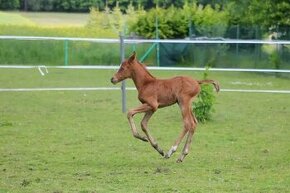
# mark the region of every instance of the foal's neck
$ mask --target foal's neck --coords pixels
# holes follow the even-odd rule
[[[146,84],[147,84],[157,79],[152,75],[149,72],[141,63],[135,63],[134,66],[132,74],[132,80],[133,80],[136,87],[139,92]]]

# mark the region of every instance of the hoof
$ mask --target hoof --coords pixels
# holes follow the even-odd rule
[[[180,159],[177,159],[176,163],[180,163],[184,161],[183,160],[179,158]]]
[[[148,142],[148,139],[145,137],[139,135],[135,135],[136,138],[142,140],[140,141]]]
[[[162,157],[164,157],[165,153],[161,150],[159,151],[158,151]]]
[[[168,159],[172,156],[168,154],[168,153],[166,154],[165,154],[164,158],[167,159]]]
[[[143,137],[139,139],[143,140],[141,141],[148,142],[148,139],[144,137]]]

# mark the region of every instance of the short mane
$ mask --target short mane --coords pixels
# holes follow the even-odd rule
[[[149,76],[155,79],[155,77],[147,70],[147,66],[146,65],[141,63],[142,62],[137,61],[137,62],[144,70]]]

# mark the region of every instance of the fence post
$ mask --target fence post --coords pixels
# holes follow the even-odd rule
[[[121,31],[119,35],[120,37],[120,58],[121,64],[125,59],[125,51],[124,36],[122,32]],[[125,113],[126,111],[126,83],[124,79],[122,82],[121,88],[122,92],[122,112]]]
[[[156,8],[155,23],[155,30],[156,40],[160,39],[159,38],[159,29],[158,14],[158,7],[159,9],[158,5],[158,1],[157,0]],[[157,42],[156,45],[156,50],[157,62],[157,66],[160,66],[160,51],[159,53],[160,47],[159,42]]]
[[[68,40],[64,40],[64,65],[67,66],[68,64]]]
[[[192,21],[190,18],[188,26],[189,28],[189,33],[188,36],[189,34],[189,39],[192,39],[192,33],[193,35],[192,28]]]
[[[240,36],[240,26],[238,23],[236,26],[237,30],[236,28],[236,39],[239,40]],[[239,53],[239,45],[237,42],[236,47],[236,55],[240,54]]]

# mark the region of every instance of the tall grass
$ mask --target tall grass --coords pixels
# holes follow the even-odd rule
[[[65,41],[36,41],[7,40],[3,41],[0,41],[0,46],[2,51],[0,51],[0,64],[21,64],[40,65],[38,64],[47,65],[64,65],[65,51]],[[119,45],[115,44],[105,44],[81,42],[68,41],[68,65],[82,65],[105,64],[107,65],[119,63]]]
[[[57,41],[51,40],[49,41],[45,40],[41,41],[19,40],[0,40],[0,64],[10,64],[33,65],[65,65],[65,55],[66,45],[65,41]],[[68,41],[67,45],[68,47],[67,53],[68,61],[68,65],[116,65],[120,63],[120,45],[118,44],[90,42],[72,41]],[[128,45],[125,51],[127,57],[133,50],[137,49],[139,59],[144,54],[150,45],[144,45],[134,48],[134,46]],[[152,57],[148,57],[144,62],[148,65],[152,64]]]
[[[39,25],[35,23],[28,18],[22,16],[16,13],[8,13],[0,12],[0,35],[32,36],[70,37],[83,37],[100,38],[104,37],[109,38],[114,38],[118,37],[116,33],[109,29],[93,29],[82,26],[56,25],[44,25],[43,23]],[[56,65],[60,65],[64,64],[65,47],[63,41],[27,41],[5,40],[0,40],[0,64],[35,64]],[[68,60],[70,64],[109,64],[118,63],[117,59],[119,59],[118,50],[118,45],[110,45],[76,42],[69,42],[68,53]],[[68,22],[69,14],[61,14],[63,20]],[[34,15],[37,16],[36,12]]]

